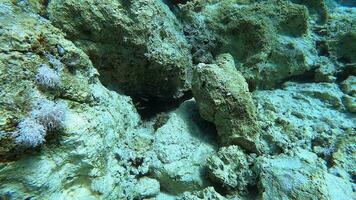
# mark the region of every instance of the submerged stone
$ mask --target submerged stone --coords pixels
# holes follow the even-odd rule
[[[154,176],[160,181],[161,187],[170,193],[177,194],[182,193],[185,191],[192,191],[202,189],[208,185],[209,185],[209,181],[205,179],[204,167],[206,162],[206,158],[215,152],[217,146],[214,140],[214,131],[208,127],[210,126],[200,118],[194,99],[185,102],[176,110],[171,113],[169,113],[167,121],[155,132],[155,139],[153,145],[153,149],[158,158],[158,162],[153,167]]]
[[[190,86],[189,72],[191,67],[191,57],[186,39],[183,35],[182,27],[168,7],[161,0],[119,1],[107,1],[104,3],[98,0],[94,1],[58,0],[51,0],[48,6],[48,16],[52,23],[63,30],[68,36],[73,41],[88,54],[90,58],[101,74],[100,78],[104,85],[114,90],[121,91],[133,96],[151,96],[165,100],[181,97],[184,91],[188,90]]]
[[[253,158],[245,153],[237,146],[232,146],[220,148],[216,155],[210,156],[207,160],[207,170],[210,178],[215,181],[225,189],[228,191],[237,191],[243,194],[247,194],[247,187],[255,184],[254,174],[251,169]]]
[[[233,56],[236,63],[236,67],[243,75],[246,79],[251,89],[261,88],[262,89],[269,89],[277,87],[280,83],[293,76],[300,75],[314,68],[317,62],[316,51],[313,40],[309,32],[308,10],[303,6],[284,1],[267,0],[269,1],[196,1],[183,6],[181,13],[185,26],[192,27],[205,27],[199,31],[207,30],[202,33],[208,33],[211,42],[216,43],[216,47],[210,52],[215,57],[222,53],[229,53]],[[194,48],[205,48],[201,45]]]
[[[328,173],[320,164],[316,164],[316,155],[309,155],[306,151],[301,153],[306,155],[302,159],[298,158],[298,156],[292,157],[280,155],[274,158],[266,158],[258,161],[258,168],[260,179],[260,187],[263,188],[260,198],[265,200],[294,199],[325,199],[336,200],[347,199],[353,195],[352,187],[351,183],[333,175]],[[309,156],[314,156],[312,157],[306,158]]]
[[[215,124],[217,129],[220,141],[222,145],[237,144],[250,151],[257,152],[258,132],[257,134],[258,129],[256,119],[256,109],[254,105],[246,82],[243,76],[235,68],[233,58],[228,54],[224,54],[219,56],[216,64],[199,64],[194,71],[193,76],[192,90],[195,99],[196,99],[200,114],[206,120]]]
[[[215,191],[213,187],[208,187],[203,190],[199,191],[189,192],[184,193],[181,197],[178,198],[178,200],[203,200],[208,199],[221,200],[225,200],[227,199]]]
[[[356,10],[351,0],[208,0],[174,1],[162,0],[63,0],[28,0],[24,1],[2,0],[0,4],[0,199],[100,200],[105,199],[153,200],[258,199],[310,199],[347,200],[355,197],[355,132],[356,128],[355,73],[355,40]]]

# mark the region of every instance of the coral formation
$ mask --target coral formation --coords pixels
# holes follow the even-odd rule
[[[42,124],[38,123],[35,119],[31,118],[25,118],[25,119],[21,121],[18,125],[18,132],[13,135],[16,137],[15,142],[25,147],[35,147],[42,144],[45,140],[46,129],[45,128]]]
[[[64,124],[65,117],[67,109],[66,105],[63,103],[56,103],[43,99],[39,99],[34,103],[34,107],[32,111],[18,124],[18,130],[15,131],[16,143],[20,144],[26,147],[35,147],[41,144],[45,141],[46,131],[50,132],[53,131],[58,130],[63,128]]]
[[[182,195],[183,196],[177,199],[182,200],[198,200],[213,199],[219,200],[223,200],[227,199],[225,198],[221,195],[215,191],[213,187],[208,187],[204,189],[204,190],[192,192],[186,192]]]
[[[125,92],[130,95],[159,97],[165,99],[176,96],[177,97],[181,96],[183,91],[188,89],[189,85],[189,76],[188,72],[191,67],[191,58],[187,42],[181,31],[182,27],[166,5],[159,0],[129,1],[111,1],[103,4],[102,1],[83,1],[79,2],[75,0],[54,0],[49,2],[48,9],[48,15],[53,24],[61,28],[68,36],[73,41],[88,54],[100,73],[102,82],[110,88]]]
[[[205,119],[215,124],[218,132],[220,141],[224,145],[237,144],[250,151],[257,151],[258,130],[256,116],[256,109],[253,103],[251,95],[248,90],[248,86],[243,76],[235,68],[234,60],[230,54],[222,54],[217,59],[216,64],[199,64],[194,71],[193,75],[192,88],[193,94],[197,102],[201,116]]]
[[[314,68],[317,62],[316,51],[314,46],[312,37],[308,31],[309,26],[308,17],[308,13],[305,7],[290,2],[269,0],[258,3],[247,3],[250,1],[194,1],[182,6],[184,22],[191,26],[195,26],[200,27],[205,26],[212,36],[209,38],[216,38],[216,43],[220,44],[219,49],[215,49],[214,56],[227,52],[231,53],[235,60],[238,68],[247,80],[250,88],[273,88],[291,76],[299,75]]]
[[[57,72],[46,65],[44,64],[43,64],[39,66],[36,76],[36,81],[39,85],[44,87],[47,88],[53,89],[57,88],[60,84],[60,78]]]
[[[257,163],[260,173],[260,187],[264,188],[264,191],[261,195],[261,199],[269,200],[270,199],[347,199],[352,197],[353,193],[351,184],[343,179],[328,173],[322,165],[315,154],[301,151],[299,153],[301,157],[295,156],[287,156],[281,155],[277,157],[268,159],[268,158],[261,159]]]
[[[234,191],[238,191],[242,193],[247,191],[248,185],[254,185],[256,180],[254,179],[254,175],[251,169],[253,162],[253,157],[247,155],[237,146],[232,145],[228,147],[224,147],[220,148],[216,155],[211,156],[207,160],[207,168],[209,176],[214,180],[218,182],[221,186],[227,190]]]
[[[153,146],[153,149],[157,156],[158,160],[153,169],[155,177],[162,183],[162,188],[173,193],[181,193],[185,191],[190,191],[204,188],[209,182],[205,180],[204,167],[208,156],[215,152],[216,145],[214,141],[214,131],[208,129],[209,125],[200,118],[194,101],[190,100],[185,102],[175,111],[170,114],[166,123],[155,131],[155,138]]]
[[[311,199],[346,200],[355,198],[356,156],[356,48],[356,6],[353,0],[109,0],[50,0],[0,0],[0,199],[91,200],[101,199],[194,200],[212,199],[225,200],[262,200]]]

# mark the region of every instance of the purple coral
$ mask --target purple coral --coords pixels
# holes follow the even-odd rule
[[[46,129],[50,131],[63,128],[64,120],[67,107],[65,103],[55,103],[55,102],[44,99],[40,99],[35,102],[34,108],[31,112],[30,115],[34,118],[38,120]]]
[[[45,142],[45,137],[48,131],[52,131],[57,130],[63,128],[64,124],[65,116],[67,109],[66,104],[62,103],[57,103],[44,99],[40,99],[35,102],[33,110],[29,114],[29,115],[22,120],[17,126],[18,130],[15,135],[15,142],[25,147],[35,147],[40,145]]]
[[[38,69],[36,76],[36,83],[45,88],[54,89],[58,87],[59,87],[60,83],[61,83],[59,75],[55,70],[51,69],[48,65],[42,64],[41,64]]]
[[[15,143],[20,144],[25,147],[35,147],[41,144],[45,141],[45,137],[46,131],[44,126],[38,123],[35,119],[31,118],[24,118],[24,120],[19,123],[18,126],[18,132],[16,132],[17,138],[16,136]]]

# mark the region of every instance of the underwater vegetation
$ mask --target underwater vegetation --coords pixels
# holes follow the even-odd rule
[[[91,0],[0,0],[0,199],[53,200],[95,200],[100,199],[159,200],[350,200],[356,197],[356,2],[351,0]]]

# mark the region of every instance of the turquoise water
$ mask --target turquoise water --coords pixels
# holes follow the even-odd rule
[[[233,200],[300,200],[311,199],[350,200],[355,198],[356,152],[356,0],[186,0],[182,1],[174,0],[54,0],[48,1],[26,0],[20,1],[0,0],[0,200],[65,200],[128,199]]]

